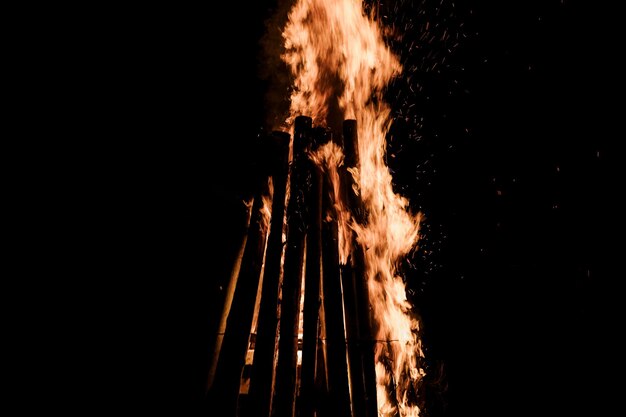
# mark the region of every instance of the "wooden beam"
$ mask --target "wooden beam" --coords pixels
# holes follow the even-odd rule
[[[324,319],[326,334],[326,341],[325,346],[327,363],[328,399],[326,403],[331,406],[320,409],[320,415],[324,417],[347,417],[351,416],[350,400],[344,318],[344,306],[341,286],[339,252],[337,215],[333,193],[333,185],[329,176],[324,177],[323,206],[324,220],[322,224],[323,301]]]
[[[353,231],[353,249],[348,264],[343,268],[342,275],[344,298],[347,307],[355,316],[350,317],[348,329],[348,346],[352,394],[352,401],[354,416],[377,417],[378,413],[376,401],[376,380],[374,364],[374,344],[370,321],[370,307],[364,256],[364,248],[358,243],[356,233]],[[348,172],[348,168],[360,168],[357,126],[356,120],[345,120],[343,127],[345,166],[344,174],[346,199],[354,220],[360,224],[366,223],[366,213],[360,196],[353,191],[354,187],[358,187],[352,175]]]
[[[295,119],[293,147],[293,157],[291,168],[290,200],[288,204],[287,215],[288,232],[284,268],[280,320],[280,333],[274,397],[272,405],[272,415],[276,417],[293,417],[295,412],[297,371],[298,332],[300,309],[301,281],[303,275],[307,209],[306,204],[308,164],[305,151],[309,143],[309,136],[312,124],[312,119],[305,116],[300,116]]]
[[[266,168],[263,163],[258,170],[257,181],[257,190],[255,194],[247,240],[242,259],[236,287],[227,321],[226,328],[215,372],[214,380],[208,396],[210,407],[220,407],[226,416],[235,416],[237,412],[239,391],[242,371],[245,363],[256,297],[258,289],[266,241],[267,229],[263,219],[262,206],[262,195],[267,194],[268,178]]]
[[[272,206],[272,215],[265,260],[265,265],[255,347],[248,398],[248,403],[243,411],[248,417],[268,417],[270,413],[271,400],[275,371],[275,354],[277,350],[278,303],[279,283],[282,267],[281,263],[283,254],[283,228],[284,222],[290,136],[288,133],[275,131],[267,139],[271,162],[270,172],[273,182],[274,192]]]
[[[303,315],[303,336],[302,363],[300,383],[299,417],[313,417],[316,406],[315,384],[317,365],[318,337],[319,333],[320,293],[322,242],[321,230],[322,226],[322,202],[323,178],[321,168],[315,165],[312,161],[308,160],[310,179],[310,189],[307,197],[308,215],[308,225],[306,249],[306,269]],[[311,133],[312,151],[329,140],[329,133],[323,128],[314,128]]]
[[[247,209],[245,233],[241,238],[241,242],[231,270],[229,281],[225,293],[223,303],[221,307],[221,311],[220,320],[216,331],[215,340],[211,352],[211,356],[208,374],[208,379],[205,394],[212,388],[225,332],[228,318],[232,304],[239,275],[241,264],[246,246],[252,211],[251,204]]]

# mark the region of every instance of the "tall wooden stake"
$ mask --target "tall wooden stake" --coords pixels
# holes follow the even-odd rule
[[[333,186],[330,177],[326,176],[324,181],[323,202],[324,220],[322,226],[323,295],[324,315],[324,320],[326,332],[326,347],[328,390],[328,402],[329,406],[322,409],[320,414],[324,417],[351,417],[348,377],[347,357],[344,321],[344,312],[340,273],[337,213],[335,207],[332,190]]]
[[[216,370],[226,328],[227,322],[236,288],[243,256],[247,241],[248,231],[250,223],[252,211],[252,207],[247,206],[247,219],[245,233],[241,240],[240,248],[234,260],[228,285],[224,297],[223,303],[221,307],[221,312],[220,319],[216,333],[213,347],[211,352],[212,356],[210,360],[208,375],[208,379],[205,394],[211,389],[215,378]]]
[[[269,153],[270,157],[274,160],[274,164],[270,167],[274,190],[272,208],[272,216],[266,254],[260,309],[258,318],[256,342],[252,368],[248,403],[245,410],[245,415],[252,417],[268,417],[270,413],[271,400],[274,378],[275,355],[277,348],[278,304],[279,280],[281,273],[281,261],[283,253],[283,229],[285,210],[285,199],[287,181],[290,134],[283,132],[274,132],[268,137]]]
[[[295,121],[293,148],[293,159],[291,169],[291,177],[290,198],[287,215],[288,232],[283,281],[280,323],[280,333],[274,397],[272,405],[272,415],[278,417],[293,417],[295,412],[298,340],[298,333],[301,287],[304,264],[304,252],[306,232],[306,207],[305,200],[307,184],[307,172],[308,164],[305,152],[307,145],[312,123],[311,118],[304,116],[298,116]]]
[[[322,249],[321,244],[323,178],[321,168],[309,160],[308,164],[311,177],[311,188],[306,202],[309,209],[306,251],[306,270],[303,315],[303,334],[302,365],[300,383],[300,404],[298,408],[300,412],[300,417],[312,417],[316,407],[315,383],[317,366],[317,358],[319,327],[321,264]],[[322,128],[315,128],[312,132],[312,150],[328,141],[329,132]]]
[[[356,234],[353,233],[353,250],[348,263],[342,272],[343,291],[347,309],[355,315],[349,318],[346,312],[348,327],[348,346],[352,394],[352,400],[353,412],[355,416],[374,417],[378,415],[376,400],[376,380],[374,364],[374,343],[370,323],[370,310],[367,280],[365,273],[364,249],[356,240]],[[346,120],[343,126],[345,165],[346,169],[344,173],[346,198],[353,217],[356,222],[362,224],[367,220],[361,198],[352,190],[356,183],[346,168],[359,168],[358,138],[356,120]]]
[[[255,194],[247,241],[242,260],[234,296],[228,317],[226,328],[212,386],[209,392],[209,405],[221,407],[226,416],[236,416],[241,376],[245,361],[253,315],[265,248],[267,231],[263,221],[262,204],[261,196],[267,192],[267,176],[264,169],[259,174],[259,187]]]

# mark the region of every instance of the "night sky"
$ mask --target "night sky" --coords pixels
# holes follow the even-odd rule
[[[614,308],[605,295],[619,276],[611,267],[615,258],[609,255],[613,230],[611,194],[615,193],[608,170],[609,143],[617,138],[610,128],[613,111],[608,101],[613,85],[608,11],[568,0],[480,1],[417,1],[397,2],[398,15],[388,12],[385,22],[403,28],[403,41],[391,40],[395,48],[414,39],[420,47],[399,52],[408,75],[388,88],[396,118],[389,140],[389,161],[397,191],[410,198],[412,208],[425,214],[420,247],[404,268],[410,295],[423,319],[430,416],[603,415],[614,397],[608,377],[614,360],[609,342],[619,327],[607,332]],[[141,348],[125,356],[137,362],[122,385],[112,393],[139,399],[137,409],[174,407],[183,416],[201,402],[209,358],[208,354],[233,253],[244,229],[242,200],[248,197],[256,160],[250,143],[273,116],[266,93],[276,86],[276,78],[268,75],[262,43],[266,20],[275,14],[276,1],[254,1],[252,5],[226,4],[220,12],[192,9],[163,10],[125,47],[142,68],[123,79],[133,90],[123,107],[139,116],[131,157],[141,161],[123,191],[129,208],[123,219],[132,227],[123,245],[138,250],[136,274],[156,290],[140,314],[133,337],[147,335]],[[444,30],[459,41],[440,40]],[[429,21],[429,36],[423,37],[425,21]],[[226,21],[228,32],[216,27]]]

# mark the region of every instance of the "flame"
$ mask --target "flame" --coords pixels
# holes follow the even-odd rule
[[[352,250],[352,240],[351,225],[352,221],[350,213],[344,203],[341,191],[340,167],[342,167],[344,162],[344,157],[342,149],[333,142],[329,142],[319,147],[315,152],[309,152],[309,158],[316,163],[329,178],[332,186],[332,199],[334,207],[334,211],[337,215],[338,229],[338,241],[340,262],[345,265],[349,255]]]
[[[398,272],[399,263],[415,246],[418,240],[420,216],[409,213],[408,200],[393,192],[391,175],[385,163],[386,135],[390,126],[390,107],[384,102],[382,92],[393,76],[399,75],[402,69],[398,59],[386,45],[381,30],[373,17],[366,15],[360,0],[298,0],[291,10],[283,33],[285,52],[282,57],[290,69],[294,79],[287,125],[291,126],[297,115],[309,115],[316,124],[330,125],[336,117],[357,119],[360,165],[350,169],[367,212],[366,220],[360,225],[351,218],[340,198],[338,169],[343,159],[339,148],[330,144],[311,157],[333,178],[335,203],[340,217],[337,221],[345,228],[340,250],[343,263],[350,251],[349,228],[357,232],[357,243],[364,248],[369,295],[374,318],[377,344],[375,353],[379,414],[385,416],[415,417],[421,413],[414,397],[418,385],[425,373],[419,366],[424,355],[419,337],[419,323],[406,296],[405,284]]]
[[[261,217],[260,223],[261,229],[265,232],[269,231],[271,216],[272,207],[272,203],[274,191],[273,180],[270,176],[268,180],[267,188],[262,196]]]

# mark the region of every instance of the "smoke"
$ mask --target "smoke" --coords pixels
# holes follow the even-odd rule
[[[285,51],[282,31],[287,21],[289,12],[295,0],[275,0],[274,8],[265,22],[265,32],[260,41],[261,45],[259,61],[259,76],[265,83],[265,105],[266,124],[273,130],[279,130],[284,128],[284,121],[289,113],[290,97],[290,88],[293,82],[287,67],[281,57]]]

